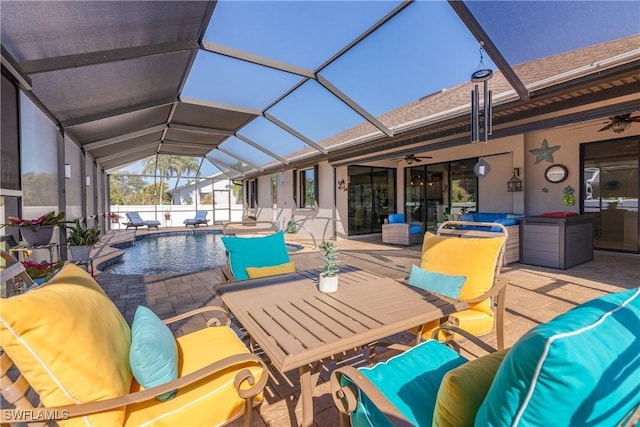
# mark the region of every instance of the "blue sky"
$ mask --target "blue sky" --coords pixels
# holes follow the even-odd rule
[[[434,92],[468,81],[472,72],[479,68],[479,44],[446,1],[416,1],[319,73],[372,114],[378,116]],[[399,5],[397,1],[227,1],[218,1],[205,36],[205,40],[308,69],[315,70],[359,35]],[[473,1],[466,4],[510,63],[515,64],[638,33],[640,9],[638,1]],[[183,91],[183,96],[262,110],[300,81],[302,77],[247,63],[200,50]],[[361,117],[315,82],[310,81],[267,112],[316,142],[364,122]],[[285,132],[264,118],[258,118],[239,133],[283,157],[305,146],[303,142]],[[264,164],[273,159],[235,138],[231,138],[221,147],[256,164]],[[485,52],[484,67],[497,69]]]

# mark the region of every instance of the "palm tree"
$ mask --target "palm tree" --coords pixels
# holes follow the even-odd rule
[[[147,158],[144,162],[143,173],[149,175],[157,175],[160,179],[159,187],[161,190],[158,195],[158,205],[162,205],[162,192],[164,188],[164,180],[173,177],[180,178],[185,173],[198,171],[199,161],[194,157],[175,155],[158,155]]]

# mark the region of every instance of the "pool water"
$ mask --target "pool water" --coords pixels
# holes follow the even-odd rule
[[[113,264],[102,271],[113,274],[134,275],[167,274],[173,273],[184,274],[213,269],[226,263],[226,256],[220,233],[202,232],[187,232],[179,234],[160,234],[137,237],[134,245],[123,249],[125,254]],[[300,250],[300,246],[287,244],[289,252]]]

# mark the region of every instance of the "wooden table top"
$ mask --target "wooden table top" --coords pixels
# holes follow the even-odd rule
[[[286,372],[340,353],[361,345],[365,345],[427,322],[467,308],[467,304],[435,295],[423,290],[377,274],[351,267],[342,267],[340,273],[338,292],[327,294],[317,290],[318,271],[305,271],[289,274],[222,284],[217,289],[224,303],[281,372]]]

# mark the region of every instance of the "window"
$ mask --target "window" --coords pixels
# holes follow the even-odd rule
[[[317,165],[312,168],[298,171],[297,175],[299,183],[298,191],[299,199],[298,207],[312,209],[318,202],[318,167]]]

